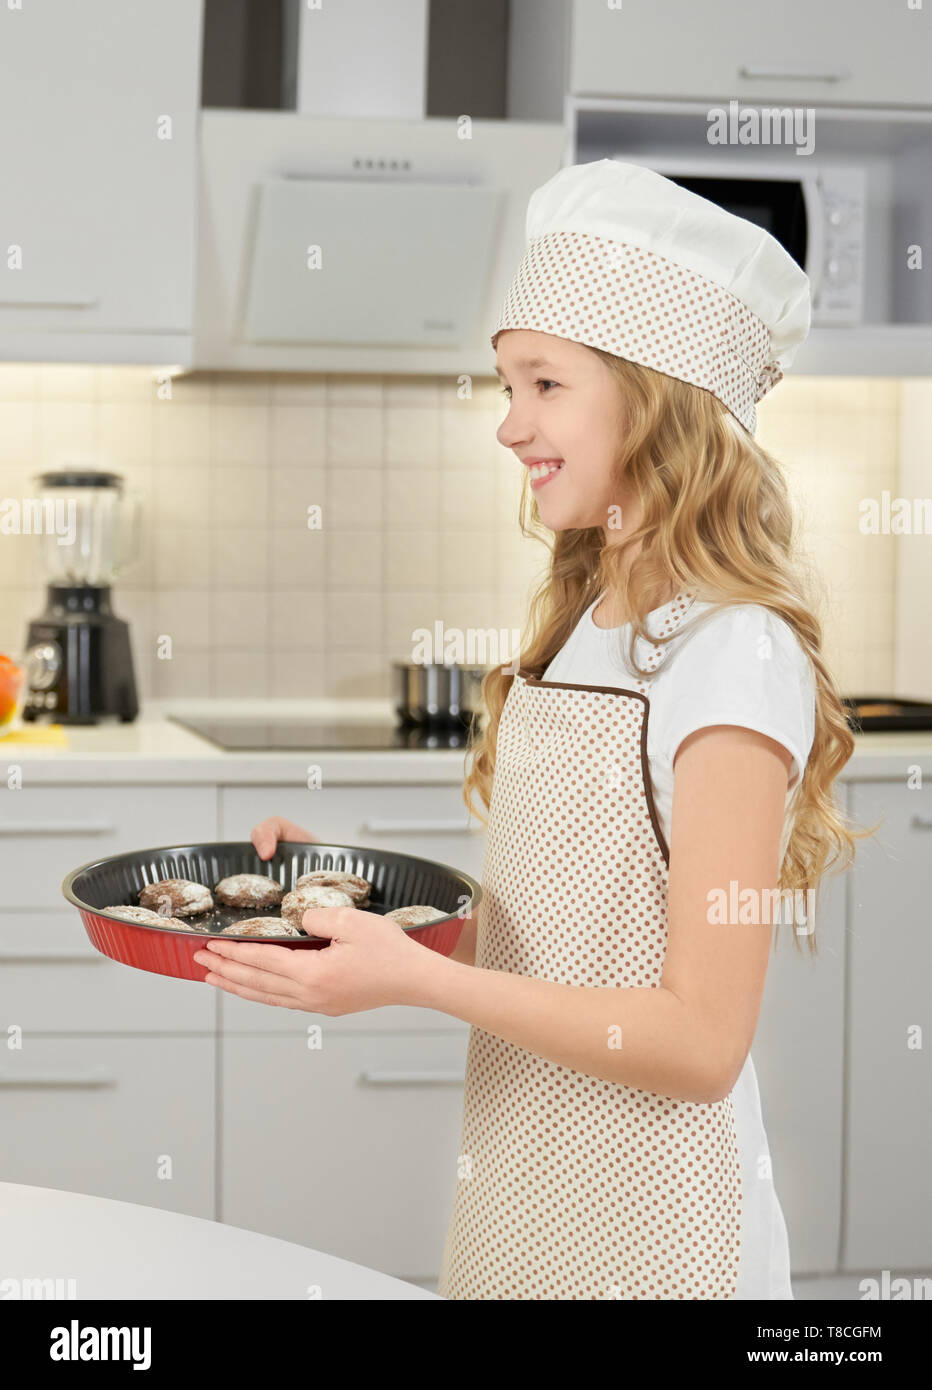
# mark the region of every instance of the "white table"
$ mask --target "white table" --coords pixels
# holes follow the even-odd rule
[[[409,1300],[437,1298],[432,1293],[368,1268],[295,1244],[225,1224],[121,1201],[37,1186],[0,1183],[0,1292],[9,1299],[25,1279],[62,1280],[63,1296],[80,1299],[279,1300]]]

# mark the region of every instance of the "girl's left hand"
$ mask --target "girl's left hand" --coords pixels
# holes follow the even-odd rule
[[[236,942],[214,937],[193,957],[210,971],[207,982],[244,999],[334,1017],[384,1006],[415,1002],[419,974],[438,956],[415,941],[396,923],[376,914],[347,907],[308,909],[301,922],[305,933],[330,939],[329,946],[317,949],[294,949],[265,942]]]

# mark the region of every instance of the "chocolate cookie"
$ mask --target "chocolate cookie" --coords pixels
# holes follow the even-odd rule
[[[296,927],[280,918],[272,917],[256,917],[241,920],[226,927],[218,934],[241,935],[260,937],[291,936],[291,937],[303,935]]]
[[[174,929],[189,930],[196,930],[191,925],[176,918],[162,915],[157,912],[145,907],[130,905],[116,905],[103,908],[101,911],[112,914],[126,921]]]
[[[139,893],[139,905],[154,909],[167,906],[173,914],[183,918],[212,910],[214,905],[211,893],[204,885],[185,879],[169,878],[145,886]]]
[[[281,884],[267,876],[247,873],[242,873],[222,879],[214,888],[214,896],[217,902],[225,906],[263,908],[279,905],[285,892]]]
[[[354,903],[348,894],[336,888],[324,887],[310,882],[294,889],[283,897],[281,908],[282,917],[300,930],[303,916],[306,910],[329,907],[353,907]]]
[[[450,914],[428,905],[410,905],[393,910],[383,915],[404,927],[414,927],[423,925],[435,920],[449,916]]]
[[[371,883],[361,876],[339,870],[315,870],[298,877],[295,887],[299,888],[305,885],[312,884],[322,887],[336,888],[346,893],[358,908],[369,902]]]

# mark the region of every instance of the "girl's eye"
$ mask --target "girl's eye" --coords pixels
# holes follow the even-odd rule
[[[534,382],[535,386],[544,387],[550,387],[559,385],[556,382],[545,379],[539,379]],[[503,386],[500,393],[506,396],[506,398],[510,399],[511,389],[509,386]]]

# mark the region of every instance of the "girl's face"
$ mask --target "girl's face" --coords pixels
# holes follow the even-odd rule
[[[496,434],[500,443],[513,451],[527,470],[543,524],[552,531],[602,527],[608,542],[622,540],[636,525],[636,501],[632,493],[611,481],[613,463],[625,423],[616,378],[595,353],[579,344],[534,330],[505,330],[497,341],[497,370],[510,403],[506,417]]]

